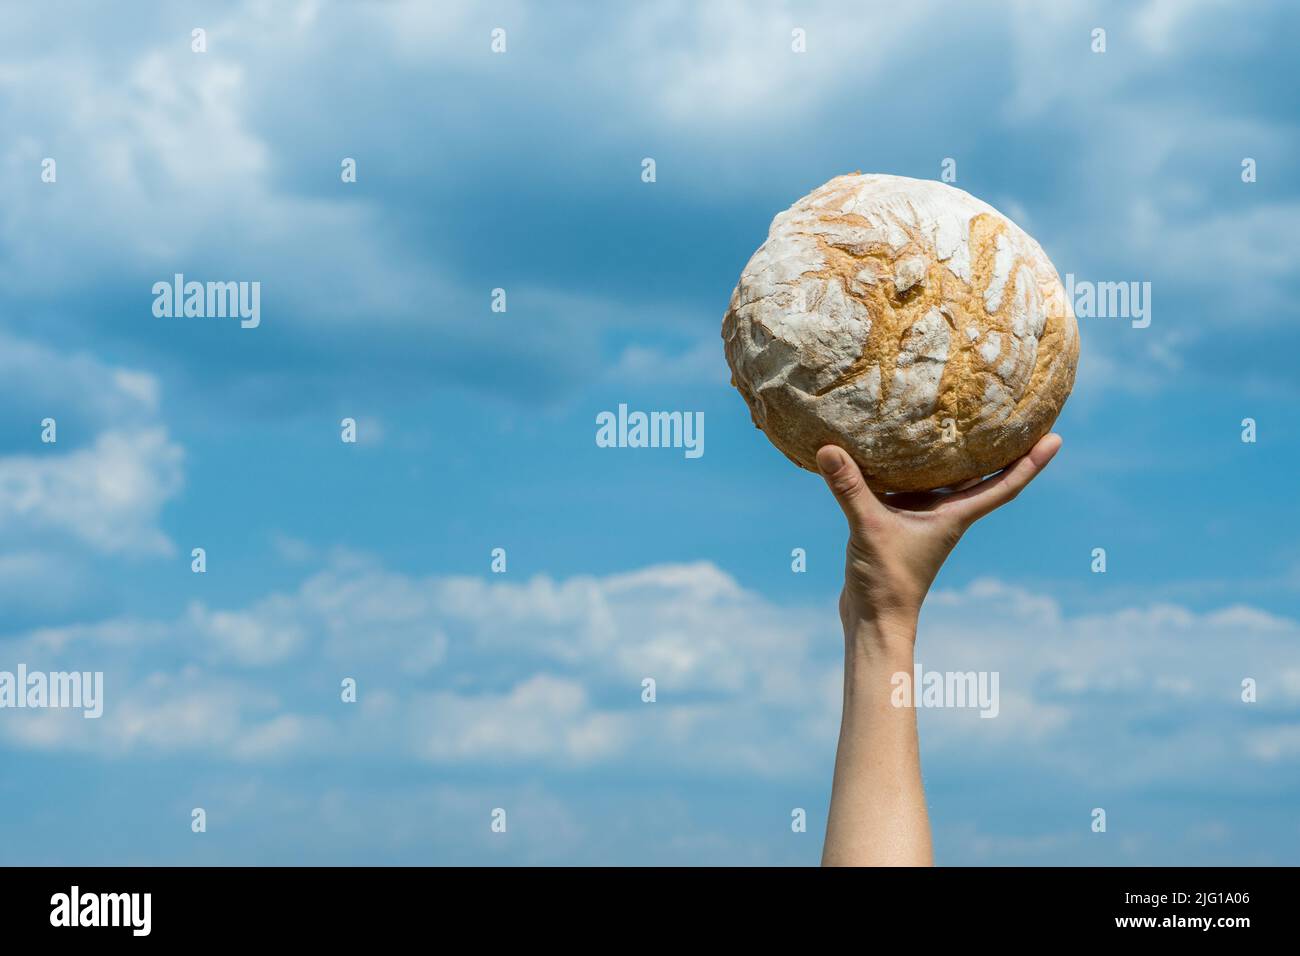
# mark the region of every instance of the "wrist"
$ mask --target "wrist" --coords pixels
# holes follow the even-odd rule
[[[899,612],[894,614],[865,616],[855,615],[844,620],[844,630],[846,646],[846,658],[851,661],[867,663],[882,663],[892,667],[911,666],[913,659],[918,616],[908,612]]]

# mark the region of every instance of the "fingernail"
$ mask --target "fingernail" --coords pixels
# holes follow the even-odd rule
[[[817,463],[820,471],[825,474],[835,471],[843,464],[843,452],[834,446],[825,446],[817,452]]]

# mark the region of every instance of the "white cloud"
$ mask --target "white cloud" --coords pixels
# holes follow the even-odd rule
[[[303,646],[306,636],[295,618],[296,606],[288,598],[273,596],[261,601],[248,612],[211,611],[200,604],[192,604],[189,611],[189,624],[202,640],[214,648],[219,655],[246,666],[265,666],[279,663],[290,657]]]
[[[739,131],[743,136],[780,135],[781,119],[820,107],[850,79],[857,89],[869,89],[916,55],[913,40],[936,10],[953,11],[938,4],[919,2],[891,7],[887,15],[863,12],[846,15],[842,5],[833,3],[750,2],[734,0],[704,4],[677,1],[638,6],[633,14],[617,22],[612,42],[585,45],[585,52],[604,75],[627,75],[662,123],[678,129],[707,127]],[[807,53],[792,52],[792,30],[804,30]]]
[[[5,126],[19,130],[44,129],[51,115],[61,119],[57,133],[13,138],[0,153],[0,199],[7,211],[0,224],[0,290],[43,297],[48,289],[99,288],[128,276],[141,282],[137,321],[165,329],[150,313],[152,281],[166,280],[196,259],[225,272],[194,278],[269,282],[265,263],[274,260],[277,313],[266,321],[353,321],[360,312],[371,322],[412,314],[414,303],[447,297],[427,268],[391,238],[367,203],[312,198],[277,187],[272,148],[251,126],[253,66],[230,51],[261,42],[274,49],[275,37],[298,28],[249,7],[232,9],[224,20],[209,22],[210,53],[198,56],[174,37],[144,37],[127,52],[111,44],[35,57],[16,52],[0,79],[0,93],[7,93]],[[27,187],[49,154],[60,163],[58,181],[35,191]],[[51,256],[31,235],[58,235],[63,247],[61,256]],[[281,253],[289,245],[298,252],[287,260]]]
[[[1283,760],[1293,760],[1300,757],[1300,724],[1273,727],[1252,731],[1247,735],[1246,742],[1247,749],[1251,756],[1267,763],[1276,763]]]
[[[271,546],[283,562],[294,564],[302,564],[315,560],[317,553],[310,543],[297,537],[280,532],[276,532],[271,535]]]
[[[106,676],[104,687],[105,706],[115,709],[112,718],[86,719],[76,710],[13,710],[16,720],[6,721],[2,734],[17,746],[32,749],[81,751],[112,760],[138,754],[223,753],[236,760],[257,760],[307,748],[313,732],[319,732],[319,721],[293,714],[275,713],[281,703],[276,696],[249,686],[201,675],[195,668],[183,668],[175,673],[153,672],[129,685]]]
[[[722,356],[722,342],[710,339],[700,342],[675,355],[659,348],[641,345],[629,345],[618,355],[607,376],[608,382],[626,385],[651,385],[667,387],[685,385],[728,385],[728,374]]]
[[[68,542],[107,555],[170,555],[174,546],[159,527],[160,510],[182,489],[184,452],[159,422],[161,383],[149,372],[110,364],[86,352],[62,354],[38,342],[0,331],[0,399],[25,426],[10,443],[16,453],[0,456],[0,558],[18,551],[47,563],[54,560],[51,544],[66,554]],[[52,420],[56,442],[42,442],[45,420]]]
[[[1133,23],[1139,36],[1147,48],[1154,53],[1162,55],[1177,49],[1180,31],[1203,22],[1211,8],[1231,10],[1231,4],[1225,0],[1149,0],[1146,4],[1137,8],[1133,16]]]
[[[840,639],[833,601],[818,609],[786,609],[745,588],[712,564],[662,565],[610,576],[520,580],[406,576],[355,558],[314,573],[295,592],[268,595],[244,609],[212,610],[198,604],[175,621],[120,620],[16,635],[4,643],[6,659],[40,669],[106,670],[105,714],[98,722],[13,712],[0,728],[18,746],[77,749],[109,755],[188,749],[236,760],[360,753],[455,765],[534,765],[573,768],[634,762],[670,774],[724,773],[796,779],[824,771],[834,746],[840,687]],[[917,659],[925,670],[999,673],[999,713],[991,720],[974,710],[924,710],[920,716],[926,759],[950,767],[1047,771],[1077,783],[1105,772],[1115,786],[1202,779],[1207,766],[1244,754],[1263,773],[1287,760],[1296,746],[1300,622],[1238,604],[1203,614],[1176,604],[1157,603],[1096,614],[1068,615],[1053,598],[990,579],[933,594],[923,620]],[[1147,753],[1140,727],[1161,725],[1159,760]],[[1250,676],[1259,682],[1259,703],[1240,701],[1241,681]],[[340,680],[357,679],[359,703],[339,701]],[[657,702],[642,703],[642,681],[655,679]]]
[[[972,712],[934,711],[922,713],[923,740],[932,751],[963,759],[1006,759],[1011,751],[1037,739],[1044,744],[1034,759],[1084,781],[1104,772],[1115,786],[1200,779],[1207,764],[1225,764],[1244,751],[1260,762],[1287,744],[1292,728],[1300,727],[1291,677],[1300,665],[1300,622],[1239,605],[1200,614],[1184,606],[1160,602],[1096,614],[1064,615],[1055,601],[994,581],[978,581],[963,590],[939,593],[927,606],[919,653],[926,669],[1000,672],[1003,713],[995,720],[971,720]],[[1144,752],[1142,728],[1160,725],[1159,761]],[[1259,702],[1241,701],[1243,679],[1258,680]]]
[[[416,0],[395,0],[366,12],[366,19],[380,25],[391,48],[406,61],[419,65],[427,64],[433,56],[441,63],[454,63],[458,68],[481,73],[500,68],[501,62],[490,50],[491,31],[500,28],[506,30],[507,50],[521,51],[526,48],[530,37],[530,10],[526,4],[517,2],[497,2],[488,12],[475,0],[444,0],[436,5]]]
[[[0,532],[4,537],[55,534],[85,543],[101,553],[169,555],[175,546],[156,525],[161,508],[182,486],[182,449],[170,440],[164,427],[105,431],[88,447],[61,454],[56,443],[39,447],[48,451],[0,458]]]
[[[59,422],[65,439],[76,441],[76,425],[87,430],[155,422],[160,409],[160,383],[154,375],[145,371],[109,364],[86,352],[62,353],[38,342],[11,334],[0,328],[0,399],[15,415],[29,418],[33,443],[37,440],[41,420],[49,416]],[[74,423],[73,435],[67,426]]]
[[[517,684],[506,693],[469,696],[445,691],[418,701],[414,709],[424,740],[419,753],[434,761],[463,762],[542,760],[583,764],[619,754],[631,737],[629,714],[593,709],[583,683],[540,673]]]

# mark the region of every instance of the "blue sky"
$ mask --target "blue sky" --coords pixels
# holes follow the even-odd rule
[[[1079,381],[1058,426],[1065,449],[1031,491],[972,531],[947,564],[922,620],[918,657],[926,669],[999,671],[1002,713],[921,712],[923,762],[939,863],[1295,863],[1300,846],[1300,550],[1297,523],[1297,89],[1291,64],[1300,18],[1287,4],[1155,3],[225,4],[122,9],[60,3],[0,6],[0,669],[103,670],[105,715],[0,710],[0,863],[815,863],[820,851],[838,718],[842,518],[818,479],[791,466],[755,429],[727,374],[718,330],[731,288],[774,214],[832,176],[857,169],[932,179],[954,157],[958,186],[999,207],[1038,239],[1064,276],[1152,283],[1152,323],[1083,318]],[[151,286],[174,275],[262,283],[262,324],[153,317]],[[595,415],[618,407],[703,411],[706,454],[596,447]],[[359,442],[339,441],[341,418],[358,420]],[[40,442],[42,418],[58,420],[58,444]],[[358,680],[357,704],[338,700],[345,676]],[[190,572],[191,548],[207,549],[207,573]],[[339,181],[342,158],[357,159],[357,183]],[[191,808],[207,810],[208,832],[191,833]],[[1244,677],[1259,681],[1259,701],[1240,702]],[[1092,808],[1107,809],[1107,833],[1090,832]],[[790,572],[794,547],[807,549],[808,573]],[[658,701],[641,703],[642,678],[657,679]],[[491,289],[507,290],[508,312],[491,312]],[[807,809],[808,833],[790,832],[795,807]],[[508,811],[506,834],[488,828],[495,807]],[[207,53],[191,52],[193,28],[207,30]],[[1107,549],[1107,573],[1089,570],[1096,547]],[[57,183],[40,181],[45,157],[57,160]],[[489,571],[496,547],[508,553],[506,574]],[[506,29],[507,53],[490,52],[495,27]],[[656,159],[656,182],[641,182],[642,158]]]

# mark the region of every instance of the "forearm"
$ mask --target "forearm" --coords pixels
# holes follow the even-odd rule
[[[969,482],[956,489],[879,497],[867,484],[856,461],[832,444],[818,449],[817,465],[848,521],[850,536],[840,610],[846,637],[844,704],[823,858],[827,865],[931,865],[933,859],[920,767],[915,704],[909,693],[905,706],[892,706],[893,677],[912,679],[914,645],[920,606],[947,556],[970,524],[1014,498],[1060,449],[1060,436],[1046,435],[1028,453],[995,476]]]
[[[865,621],[847,622],[843,713],[823,857],[823,865],[932,865],[930,832],[921,776],[915,707],[895,707],[890,699],[895,674],[913,674],[914,618],[890,625]]]

